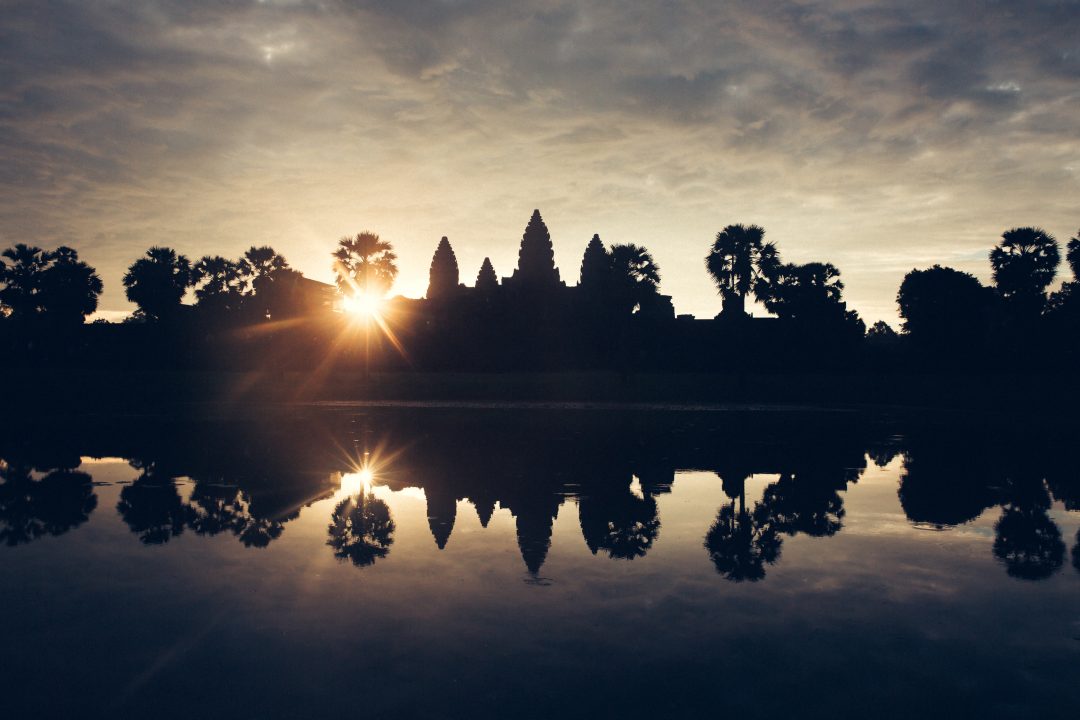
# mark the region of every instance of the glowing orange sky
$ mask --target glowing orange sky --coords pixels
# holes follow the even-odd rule
[[[715,231],[732,221],[762,224],[789,261],[830,260],[842,270],[848,302],[868,320],[895,319],[894,294],[906,270],[943,262],[989,279],[987,252],[1007,227],[1040,224],[1064,242],[1080,227],[1080,47],[1077,3],[1004,4],[917,2],[750,3],[504,2],[221,2],[163,0],[141,3],[9,2],[0,21],[0,129],[0,243],[73,244],[106,280],[103,311],[129,311],[119,280],[125,267],[151,244],[167,244],[194,258],[209,253],[235,256],[251,244],[271,244],[311,278],[331,279],[329,253],[338,237],[370,228],[395,244],[402,272],[393,292],[421,296],[438,237],[449,236],[468,284],[487,255],[500,276],[510,274],[528,215],[538,206],[550,227],[562,276],[573,283],[588,238],[643,244],[653,252],[678,311],[711,317],[720,307],[702,262]]]

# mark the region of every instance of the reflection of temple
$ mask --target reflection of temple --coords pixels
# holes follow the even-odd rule
[[[90,476],[77,470],[79,454],[133,457],[135,479],[119,491],[118,515],[144,544],[161,544],[184,532],[233,536],[246,547],[264,547],[279,539],[302,508],[337,491],[341,472],[356,472],[357,456],[342,449],[385,443],[389,459],[374,480],[395,490],[413,486],[425,492],[428,527],[438,549],[450,544],[461,500],[472,503],[485,528],[497,506],[512,513],[524,569],[538,575],[549,557],[553,527],[563,501],[576,502],[583,541],[592,554],[620,561],[646,557],[661,537],[662,519],[658,499],[672,490],[677,470],[713,471],[727,497],[710,528],[702,528],[706,553],[718,573],[732,580],[759,580],[780,557],[786,537],[827,537],[842,531],[845,520],[843,491],[864,472],[868,447],[876,462],[889,462],[902,445],[903,463],[898,490],[899,504],[912,522],[943,529],[978,518],[986,509],[1000,506],[992,552],[1010,575],[1023,579],[1049,578],[1066,564],[1067,545],[1049,511],[1054,498],[1074,510],[1078,505],[1080,478],[1056,445],[1046,443],[1039,452],[929,434],[903,439],[862,426],[856,418],[747,414],[455,410],[368,410],[363,425],[374,430],[358,440],[352,411],[245,419],[239,423],[182,426],[168,420],[70,429],[53,437],[0,437],[0,541],[11,546],[66,532],[84,523],[98,504]],[[388,505],[365,490],[340,498],[332,514],[327,541],[336,555],[361,567],[390,556],[395,523]],[[746,497],[746,479],[764,473],[775,477],[755,499]],[[190,478],[191,488],[181,493],[177,478]],[[1080,537],[1071,562],[1080,563]]]

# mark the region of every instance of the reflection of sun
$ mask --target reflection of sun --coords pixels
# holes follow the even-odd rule
[[[342,309],[349,314],[361,318],[378,318],[380,315],[382,300],[378,295],[361,291],[359,291],[354,294],[346,295],[342,298]]]
[[[345,494],[350,495],[366,494],[370,492],[374,477],[374,473],[371,467],[365,466],[359,469],[355,472],[342,474],[340,484],[341,489]]]

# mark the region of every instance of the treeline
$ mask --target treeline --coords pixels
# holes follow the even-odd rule
[[[399,273],[393,246],[370,231],[341,238],[331,254],[337,287],[306,278],[270,247],[252,247],[237,259],[208,255],[194,262],[172,248],[152,247],[122,276],[126,296],[138,308],[123,325],[82,323],[95,310],[104,285],[96,272],[69,246],[50,251],[21,244],[5,250],[0,265],[0,337],[7,362],[116,366],[303,369],[337,367],[491,370],[536,369],[667,369],[674,370],[903,368],[911,363],[972,366],[1008,356],[1076,358],[1080,341],[1080,235],[1067,243],[1065,255],[1073,277],[1050,293],[1062,255],[1058,241],[1040,228],[1009,229],[989,254],[994,284],[987,288],[971,274],[939,266],[909,271],[898,290],[900,333],[881,321],[867,329],[857,313],[845,304],[840,271],[828,262],[786,263],[760,226],[734,224],[721,229],[708,249],[704,264],[722,299],[722,312],[709,322],[676,316],[669,296],[660,293],[661,270],[646,247],[630,244],[605,245],[595,234],[584,250],[577,285],[567,286],[555,264],[551,236],[538,210],[533,213],[521,238],[517,268],[501,280],[486,257],[471,287],[463,283],[454,250],[445,236],[432,255],[426,299],[385,298]],[[757,299],[775,318],[750,318],[746,299]]]

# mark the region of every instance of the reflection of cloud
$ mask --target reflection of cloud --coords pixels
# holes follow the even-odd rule
[[[840,259],[854,305],[886,313],[904,270],[938,256],[987,277],[985,251],[1008,225],[1039,223],[1060,235],[1074,231],[1079,148],[1074,125],[1079,102],[1080,49],[1072,31],[1080,12],[1072,3],[1031,2],[1019,14],[1006,5],[971,6],[929,2],[787,4],[771,2],[629,4],[612,0],[581,5],[552,0],[445,3],[300,0],[256,3],[162,0],[131,5],[28,1],[5,6],[0,62],[7,80],[0,92],[0,189],[0,242],[75,243],[107,280],[106,311],[122,308],[122,268],[151,243],[169,242],[191,254],[236,253],[254,242],[270,242],[310,275],[329,278],[327,255],[336,237],[371,226],[399,245],[403,271],[398,291],[419,294],[437,237],[449,234],[468,277],[486,254],[506,274],[516,261],[516,240],[532,207],[542,207],[554,233],[559,264],[574,269],[592,232],[612,241],[644,242],[652,248],[681,310],[711,314],[717,304],[700,262],[712,233],[729,221],[759,222],[798,259]],[[854,282],[864,265],[888,269],[872,283]],[[910,247],[914,260],[892,261]]]

